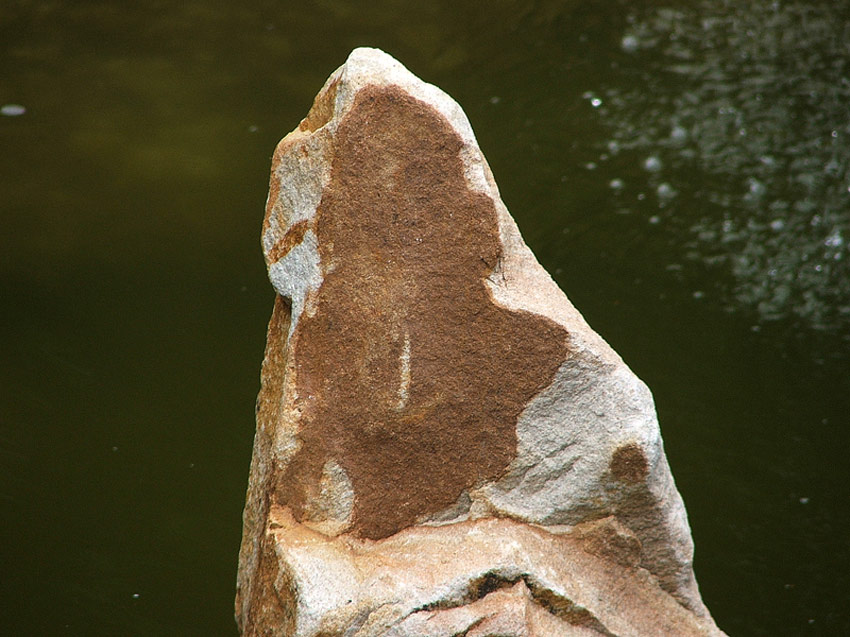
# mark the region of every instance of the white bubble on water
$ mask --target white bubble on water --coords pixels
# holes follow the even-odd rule
[[[11,117],[20,116],[26,113],[26,109],[23,105],[11,103],[3,105],[0,109],[0,114]]]
[[[650,172],[659,172],[664,167],[661,161],[658,157],[653,155],[646,158],[643,165],[644,169]]]
[[[686,129],[680,125],[676,125],[671,129],[670,138],[674,145],[679,146],[684,145],[687,141],[688,137],[688,133]]]
[[[675,198],[678,193],[669,183],[664,182],[657,187],[656,191],[657,197],[663,201],[669,200]]]
[[[640,43],[639,39],[635,36],[629,34],[624,36],[621,41],[621,46],[622,50],[628,53],[633,53],[637,51],[640,47]]]
[[[838,247],[842,246],[844,242],[843,238],[839,229],[835,229],[824,241],[824,245],[828,247]]]

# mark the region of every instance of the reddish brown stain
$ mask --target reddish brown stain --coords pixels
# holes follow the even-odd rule
[[[309,228],[309,224],[308,220],[302,220],[292,225],[282,238],[270,250],[267,257],[269,263],[274,263],[287,254],[293,247],[301,242],[306,232]]]
[[[322,91],[317,95],[308,114],[301,122],[299,126],[299,130],[312,132],[323,126],[332,118],[334,110],[334,103],[339,83],[339,77],[337,77]]]
[[[516,454],[516,419],[529,400],[549,383],[566,355],[567,333],[560,325],[537,315],[503,309],[492,302],[484,282],[501,256],[495,207],[490,199],[467,188],[459,152],[463,142],[438,112],[395,87],[363,89],[336,132],[331,178],[319,206],[315,228],[323,267],[327,273],[318,294],[315,314],[302,314],[292,338],[301,413],[301,449],[280,482],[276,497],[301,518],[306,500],[314,496],[324,463],[332,458],[346,470],[356,494],[353,533],[370,538],[386,537],[411,524],[419,515],[436,512],[453,503],[465,488],[500,477]],[[409,396],[402,398],[405,339],[409,344]]]
[[[640,564],[641,543],[634,533],[624,526],[613,516],[582,523],[575,526],[572,531],[572,536],[579,540],[584,551],[593,555],[612,561],[625,567],[636,567]]]
[[[649,468],[648,461],[643,451],[637,443],[629,443],[628,444],[618,447],[613,454],[610,464],[610,469],[615,479],[622,482],[635,483],[644,481],[648,474]]]

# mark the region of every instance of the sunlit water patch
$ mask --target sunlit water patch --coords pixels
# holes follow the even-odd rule
[[[623,155],[633,166],[631,181],[638,181],[639,198],[651,199],[655,208],[648,220],[668,228],[693,264],[723,269],[732,276],[718,276],[716,293],[730,309],[754,309],[761,322],[790,319],[818,329],[850,333],[850,29],[850,2],[776,2],[732,0],[721,2],[704,0],[687,7],[634,10],[620,43],[623,56],[612,85],[600,87],[587,97],[605,105],[597,111],[612,133],[602,153]],[[629,179],[615,179],[609,184],[617,196],[629,197]]]

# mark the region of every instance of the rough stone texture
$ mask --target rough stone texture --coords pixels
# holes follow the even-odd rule
[[[274,156],[262,241],[271,281],[278,294],[268,332],[238,575],[236,616],[243,635],[342,635],[720,635],[700,599],[691,565],[693,549],[685,511],[666,462],[650,393],[603,340],[592,331],[527,248],[504,205],[462,109],[442,91],[417,79],[388,55],[373,49],[357,49],[323,87],[306,119],[279,144]]]

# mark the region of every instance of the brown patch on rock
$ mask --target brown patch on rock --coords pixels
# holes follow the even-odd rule
[[[290,635],[294,633],[296,625],[296,608],[297,602],[295,584],[287,571],[281,572],[281,567],[274,549],[275,538],[272,532],[266,532],[260,539],[256,558],[258,562],[251,588],[251,599],[242,612],[240,597],[237,597],[237,609],[236,616],[239,629],[241,635],[255,635],[266,634],[264,627],[274,626],[282,630],[281,634]]]
[[[288,354],[287,337],[291,317],[288,301],[276,294],[273,312],[268,327],[265,355],[262,367],[262,385],[256,403],[257,423],[252,464],[252,479],[249,483],[243,520],[244,528],[240,554],[240,571],[237,579],[236,616],[241,635],[259,635],[257,626],[271,625],[294,628],[294,604],[274,588],[279,575],[279,564],[274,549],[274,539],[268,535],[266,525],[269,512],[268,487],[273,478],[265,476],[260,480],[259,463],[272,456],[273,434],[280,419],[285,377],[286,359]],[[290,597],[294,601],[294,592]]]
[[[649,470],[649,466],[648,461],[643,451],[639,445],[635,443],[628,443],[617,448],[613,454],[610,464],[611,472],[616,480],[623,482],[632,483],[643,482],[647,477]]]
[[[635,567],[640,564],[641,544],[635,534],[617,521],[614,515],[601,519],[579,524],[573,530],[571,535],[580,541],[583,550],[588,553],[614,562],[625,567]]]
[[[463,142],[440,113],[395,87],[364,88],[336,131],[331,178],[318,208],[315,228],[325,277],[315,299],[315,312],[302,315],[292,337],[302,446],[280,482],[275,496],[301,519],[326,461],[334,459],[349,476],[355,495],[352,532],[368,538],[384,538],[455,502],[465,488],[500,477],[516,455],[516,420],[531,398],[548,385],[567,354],[568,332],[547,318],[494,305],[484,281],[502,257],[496,212],[492,199],[468,188],[459,154]]]
[[[261,373],[262,385],[257,398],[256,410],[258,419],[258,428],[261,433],[274,431],[281,417],[281,410],[285,386],[286,361],[289,353],[287,338],[291,320],[290,307],[288,301],[280,295],[276,295],[272,313],[267,330],[267,340]],[[271,445],[271,441],[264,441],[265,445]]]
[[[301,122],[299,126],[299,130],[312,132],[323,126],[332,118],[334,111],[334,103],[340,79],[337,77],[331,84],[317,95],[311,108],[307,115]]]

